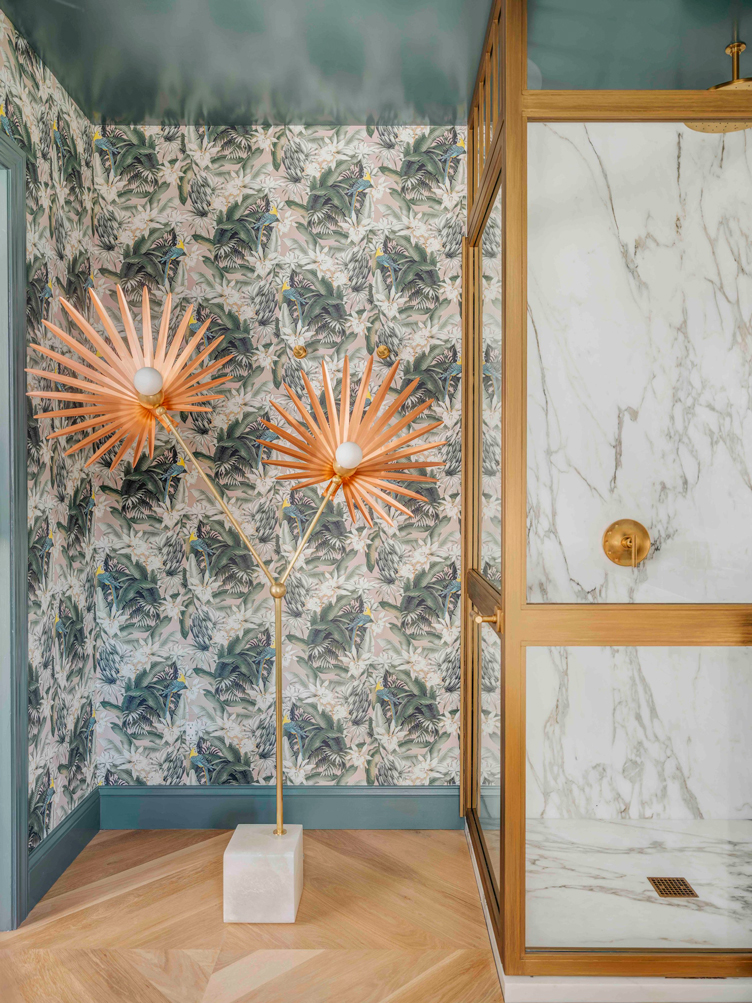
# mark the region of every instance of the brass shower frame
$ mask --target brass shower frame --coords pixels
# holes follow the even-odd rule
[[[462,714],[463,718],[461,800],[506,975],[733,977],[752,976],[752,951],[682,950],[527,950],[525,942],[525,654],[527,646],[752,646],[752,607],[748,604],[528,604],[526,595],[527,217],[527,127],[529,122],[674,122],[752,119],[752,92],[735,87],[703,91],[527,91],[526,0],[494,0],[468,119],[468,234],[463,247],[463,479]],[[500,186],[502,194],[503,279],[502,284],[502,572],[500,592],[480,575],[480,431],[478,399],[482,364],[480,274],[482,230]],[[477,816],[477,719],[480,630],[472,614],[495,617],[497,606],[502,610],[502,816],[500,882],[498,889],[485,857],[486,849]]]

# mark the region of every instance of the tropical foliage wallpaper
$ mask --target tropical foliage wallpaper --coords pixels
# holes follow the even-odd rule
[[[459,640],[455,612],[459,595],[459,303],[464,168],[461,138],[454,129],[116,128],[104,129],[95,160],[96,288],[106,292],[117,280],[135,300],[145,282],[158,302],[169,287],[181,307],[194,303],[196,325],[211,317],[207,340],[224,339],[210,354],[231,352],[232,387],[210,415],[185,416],[186,437],[266,560],[281,570],[319,504],[317,488],[291,492],[264,461],[272,454],[255,440],[269,436],[260,419],[275,419],[270,400],[284,401],[283,381],[301,394],[303,370],[321,391],[320,361],[325,357],[337,382],[346,351],[357,373],[379,345],[390,350],[375,366],[382,377],[399,358],[398,390],[417,375],[421,381],[408,406],[435,398],[427,414],[446,423],[445,469],[393,529],[352,521],[339,500],[327,510],[290,582],[284,608],[286,780],[294,784],[440,784],[456,782],[459,697]],[[274,780],[273,608],[261,576],[178,449],[165,437],[154,455],[111,479],[103,462],[95,467],[98,779],[105,784],[177,784],[268,783]]]
[[[210,414],[184,415],[183,433],[265,559],[281,568],[319,503],[316,488],[291,492],[266,463],[264,418],[273,418],[270,400],[284,401],[283,381],[301,393],[303,370],[321,390],[320,363],[325,358],[338,385],[345,352],[357,375],[375,349],[375,385],[397,359],[396,392],[417,376],[421,381],[406,407],[434,398],[424,420],[444,420],[438,483],[421,487],[423,501],[408,503],[414,518],[395,515],[395,528],[352,521],[339,500],[326,511],[289,583],[284,609],[285,769],[288,784],[454,784],[458,778],[459,683],[460,303],[465,184],[464,137],[453,127],[137,127],[88,125],[30,53],[30,71],[16,54],[26,46],[5,23],[2,80],[13,138],[28,143],[43,190],[29,205],[29,338],[47,341],[38,321],[60,292],[83,306],[88,284],[106,298],[118,281],[135,306],[146,283],[157,311],[169,289],[179,310],[192,306],[192,327],[210,317],[211,356],[230,353],[233,380]],[[30,489],[31,703],[38,721],[31,753],[32,843],[37,842],[92,785],[274,783],[273,609],[259,573],[183,455],[165,435],[153,455],[109,474],[107,454],[90,468],[43,439],[43,423],[29,422]],[[43,147],[43,114],[56,125]]]
[[[29,405],[28,437],[29,757],[29,845],[32,850],[96,784],[96,746],[94,692],[95,599],[94,580],[93,480],[80,458],[64,458],[61,446],[45,439],[52,422],[35,420]],[[20,146],[26,156],[27,248],[27,333],[30,344],[44,337],[41,318],[61,322],[56,297],[61,294],[82,305],[92,269],[92,145],[90,124],[26,43],[0,13],[0,134]],[[30,350],[29,365],[52,371],[55,365]],[[30,376],[29,389],[38,389],[45,382]]]

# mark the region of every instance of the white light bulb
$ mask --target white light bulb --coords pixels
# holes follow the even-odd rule
[[[335,459],[338,466],[345,470],[355,470],[363,460],[363,453],[361,448],[357,443],[349,441],[345,441],[338,446],[335,453]]]
[[[134,387],[139,394],[146,396],[152,396],[157,394],[163,389],[163,378],[159,371],[152,367],[142,367],[133,375],[133,383]]]

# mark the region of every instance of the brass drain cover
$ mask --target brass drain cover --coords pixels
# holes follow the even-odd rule
[[[691,897],[698,898],[697,894],[685,878],[681,877],[647,877],[649,881],[659,896],[664,898],[671,897],[687,898]]]

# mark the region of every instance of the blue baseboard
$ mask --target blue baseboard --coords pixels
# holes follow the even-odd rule
[[[300,824],[309,829],[460,829],[464,825],[459,813],[459,788],[454,786],[392,787],[286,786],[284,796],[286,821]],[[233,828],[240,823],[270,823],[275,821],[275,787],[253,786],[100,787],[100,824],[102,829],[220,828]]]
[[[100,805],[99,788],[94,788],[75,808],[29,855],[28,886],[28,907],[29,911],[33,908],[100,829]]]
[[[272,823],[275,819],[275,788],[270,786],[162,787],[96,787],[30,854],[28,875],[29,911],[33,908],[100,829],[233,828],[240,823]],[[393,787],[289,786],[285,788],[285,820],[311,829],[460,829],[464,825],[459,813],[459,789],[455,786]]]

